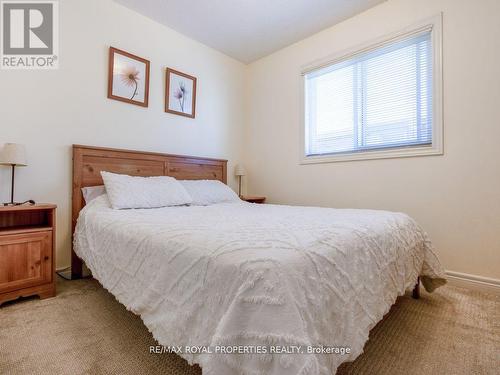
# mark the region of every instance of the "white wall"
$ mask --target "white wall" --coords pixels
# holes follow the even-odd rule
[[[248,171],[248,192],[267,195],[270,202],[338,207],[376,208],[406,212],[418,220],[429,234],[446,269],[471,274],[500,279],[500,146],[500,52],[498,38],[500,34],[500,0],[390,0],[346,21],[251,64],[247,78],[247,118],[245,161]],[[300,115],[299,78],[300,67],[313,61],[405,27],[443,11],[443,46],[445,154],[440,156],[304,165],[298,164]]]
[[[53,71],[0,71],[0,143],[8,142],[25,143],[30,166],[16,169],[16,200],[32,199],[43,202],[55,202],[58,206],[57,267],[70,265],[71,211],[71,147],[72,143],[202,156],[226,158],[230,160],[229,171],[233,163],[239,162],[244,118],[243,98],[245,65],[177,33],[109,0],[60,0],[60,69]],[[110,45],[151,60],[149,109],[107,99],[107,83],[108,49]],[[198,77],[198,87],[196,120],[164,113],[164,69],[168,66]],[[0,170],[0,201],[8,201],[10,186],[10,170],[3,166]],[[229,184],[236,186],[232,174],[228,172]]]

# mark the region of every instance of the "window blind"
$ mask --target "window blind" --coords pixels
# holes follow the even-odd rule
[[[347,153],[392,148],[432,145],[432,61],[431,30],[419,34],[389,43],[378,48],[351,57],[305,74],[305,148],[307,156]]]

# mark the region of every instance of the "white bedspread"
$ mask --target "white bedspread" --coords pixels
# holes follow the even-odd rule
[[[112,210],[105,195],[94,200],[82,210],[77,224],[74,243],[76,252],[86,263],[95,277],[125,306],[140,316],[161,345],[298,345],[302,351],[308,346],[351,347],[350,355],[326,354],[181,354],[191,363],[200,363],[204,374],[218,375],[235,374],[333,374],[342,362],[354,360],[362,351],[370,330],[389,310],[396,298],[414,285],[418,275],[423,276],[424,286],[430,291],[444,283],[444,272],[425,234],[415,222],[405,214],[381,211],[300,207],[238,203],[219,204],[203,207],[177,207],[135,210]]]

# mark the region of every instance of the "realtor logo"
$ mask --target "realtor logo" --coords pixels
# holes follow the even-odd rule
[[[0,65],[2,69],[58,69],[58,1],[31,1],[0,1],[1,7],[1,50]]]

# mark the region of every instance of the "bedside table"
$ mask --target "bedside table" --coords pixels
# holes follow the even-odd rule
[[[257,196],[241,196],[240,199],[250,203],[256,203],[261,204],[265,202],[266,198],[267,197]]]
[[[50,204],[35,204],[37,205],[0,206],[0,305],[4,302],[23,296],[39,295],[41,299],[55,296],[55,247],[56,205]]]

